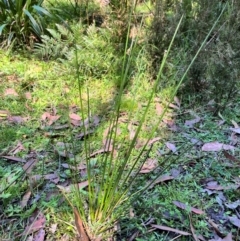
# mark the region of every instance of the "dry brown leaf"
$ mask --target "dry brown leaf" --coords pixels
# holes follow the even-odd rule
[[[42,113],[41,120],[45,122],[50,126],[51,125],[58,120],[61,116],[59,115],[52,115],[48,112],[45,112],[43,115]]]
[[[25,163],[26,161],[21,158],[16,157],[12,156],[2,156],[0,157],[4,158],[8,160],[20,162]]]
[[[231,203],[224,203],[226,207],[230,208],[231,209],[236,209],[239,205],[240,207],[240,199],[236,201]]]
[[[179,110],[180,109],[179,106],[178,106],[174,104],[170,103],[169,106],[170,108]]]
[[[42,227],[34,236],[33,241],[44,241],[45,235],[45,231]]]
[[[32,98],[31,93],[29,92],[25,92],[25,98],[29,100],[33,99]]]
[[[222,143],[216,142],[211,142],[209,143],[205,143],[202,147],[202,151],[213,151],[215,152],[223,150],[233,150],[235,149],[234,146],[228,145]]]
[[[57,173],[53,173],[51,174],[46,174],[44,177],[45,180],[49,180],[54,183],[57,184],[60,180],[59,175],[58,177]]]
[[[25,119],[20,116],[9,116],[8,119],[8,121],[15,124],[19,124],[24,123]]]
[[[156,114],[159,116],[161,116],[164,111],[164,107],[159,103],[158,102],[154,105],[156,105]]]
[[[163,175],[161,176],[154,181],[150,186],[149,189],[153,188],[155,185],[166,181],[172,180],[175,178],[172,176],[167,175]]]
[[[31,195],[31,191],[29,189],[24,195],[20,203],[21,208],[22,208],[26,207],[29,199]]]
[[[27,161],[23,167],[23,169],[26,173],[30,173],[35,165],[37,164],[38,160],[36,159],[29,159],[31,160]]]
[[[238,189],[240,186],[240,185],[234,185],[234,184],[227,186],[223,186],[215,184],[216,185],[212,184],[208,184],[206,187],[207,189],[220,191],[223,190]]]
[[[169,149],[174,153],[178,152],[177,151],[177,148],[176,147],[173,143],[167,142],[166,141],[166,145],[168,148]]]
[[[64,192],[68,193],[75,189],[76,188],[76,184],[72,184],[70,185],[65,187],[60,185],[57,185],[58,188]],[[88,181],[84,181],[80,183],[78,183],[78,188],[81,189],[82,189],[88,186]]]
[[[161,137],[157,137],[155,138],[154,138],[150,140],[149,139],[148,145],[151,145],[158,141],[162,139]]]
[[[90,240],[84,228],[83,223],[80,216],[78,211],[77,208],[74,208],[74,212],[75,224],[79,235],[79,239],[82,241],[88,241]]]
[[[151,224],[151,226],[157,229],[163,230],[165,231],[172,232],[186,236],[191,235],[190,233],[176,229],[165,226],[159,225]]]
[[[180,109],[181,103],[178,97],[176,96],[175,95],[174,100],[175,102]]]
[[[233,241],[232,237],[232,233],[229,233],[226,237],[221,240],[223,241]]]
[[[240,128],[229,128],[230,130],[238,134],[240,134]]]
[[[231,216],[228,217],[230,222],[235,226],[239,228],[240,228],[240,219],[236,216],[235,215],[233,216],[229,217]]]
[[[238,124],[238,123],[233,120],[231,120],[232,124],[233,124],[234,128],[240,128]]]
[[[56,232],[57,228],[57,224],[52,224],[49,229],[49,231],[53,234]]]
[[[235,157],[227,152],[228,151],[223,150],[223,153],[226,158],[230,160],[239,164],[240,164],[240,160],[239,160]]]
[[[11,95],[17,97],[18,95],[16,91],[12,88],[7,88],[4,93],[4,96],[8,96]]]
[[[14,155],[23,150],[25,150],[25,149],[21,142],[19,140],[17,146],[13,148],[13,149],[9,151],[9,155],[11,153],[13,155]]]
[[[76,166],[78,167],[76,167],[72,165],[70,165],[66,163],[62,163],[62,165],[64,168],[68,168],[74,170],[82,170],[86,169],[86,164],[85,163],[81,163]]]
[[[214,224],[214,221],[209,218],[208,218],[207,222],[208,220],[208,222],[213,228],[217,234],[218,235],[221,237],[223,237],[223,235],[218,226],[215,222]]]
[[[201,121],[201,118],[197,116],[196,117],[195,119],[187,120],[186,120],[184,125],[188,127],[192,128],[195,126],[193,125]]]
[[[189,210],[194,213],[196,214],[200,214],[199,215],[206,213],[205,212],[199,209],[192,207],[190,207],[185,204],[178,201],[173,201],[173,205],[174,204],[178,207],[185,210]]]
[[[70,113],[72,114],[69,114],[70,119],[77,121],[80,121],[81,119],[82,118],[78,115],[74,113]]]
[[[39,212],[37,216],[32,223],[33,224],[28,225],[25,229],[23,233],[23,235],[28,235],[33,233],[45,227],[46,220],[44,215],[42,214],[44,213]]]
[[[155,169],[157,167],[158,163],[159,162],[155,159],[148,158],[142,167],[139,173],[148,173]]]

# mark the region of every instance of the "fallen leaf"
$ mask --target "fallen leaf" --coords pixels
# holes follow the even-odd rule
[[[223,150],[223,153],[226,158],[234,162],[238,162],[236,163],[240,164],[240,160],[239,160],[235,157],[227,152],[228,151]]]
[[[200,122],[201,120],[201,118],[197,116],[195,119],[187,120],[186,120],[184,125],[188,127],[193,128],[195,124]]]
[[[182,173],[180,172],[184,170],[182,170],[179,168],[180,169],[172,168],[170,171],[171,174],[173,178],[176,178]]]
[[[21,208],[22,208],[26,207],[28,202],[31,195],[31,191],[29,189],[24,195],[20,203]]]
[[[13,149],[9,151],[9,155],[10,154],[14,155],[23,150],[25,150],[25,148],[24,147],[20,141],[19,140],[17,146],[13,148]]]
[[[234,146],[237,145],[238,141],[239,141],[236,133],[232,132],[230,138],[229,137],[230,141],[230,144]]]
[[[240,128],[229,128],[230,130],[238,134],[240,134]]]
[[[37,216],[32,223],[33,224],[28,225],[25,229],[23,233],[23,235],[28,235],[33,233],[45,227],[46,220],[44,215],[42,214],[44,213],[39,212]]]
[[[26,161],[21,158],[16,157],[12,156],[2,156],[0,157],[4,158],[8,160],[20,162],[25,163]]]
[[[49,229],[49,231],[53,234],[56,232],[57,228],[57,224],[52,224]]]
[[[20,116],[9,116],[8,119],[9,122],[16,124],[20,124],[24,122],[25,121],[24,118],[23,118]]]
[[[238,124],[236,124],[238,123],[233,120],[231,120],[232,124],[233,124],[234,128],[240,128]]]
[[[174,153],[178,152],[177,151],[177,148],[176,147],[173,143],[167,142],[166,141],[166,145],[168,148],[169,149]]]
[[[229,217],[231,216],[228,217],[230,222],[235,226],[239,228],[240,228],[240,219],[236,216],[235,215],[233,216]]]
[[[57,173],[53,173],[51,174],[46,174],[44,177],[45,180],[49,180],[54,183],[57,184],[60,180],[59,175],[58,177]]]
[[[70,185],[65,187],[60,185],[57,185],[58,188],[63,191],[67,193],[72,192],[70,191],[74,190],[75,187],[76,189],[76,184],[72,184]],[[78,183],[78,188],[81,189],[82,189],[88,186],[88,181],[84,181],[80,183]]]
[[[4,93],[4,96],[8,96],[11,95],[17,97],[18,95],[16,91],[12,88],[7,88]]]
[[[72,114],[69,114],[70,119],[77,121],[80,121],[81,119],[82,118],[78,115],[74,113],[70,113]]]
[[[186,236],[188,235],[192,235],[190,233],[186,232],[176,229],[165,226],[159,225],[151,224],[151,226],[157,229],[163,230],[166,231],[172,232]]]
[[[26,173],[30,173],[35,165],[37,164],[38,160],[36,159],[29,159],[31,160],[27,161],[23,167],[23,169]]]
[[[209,143],[205,143],[202,147],[202,151],[213,151],[215,152],[223,150],[234,150],[234,146],[228,145],[222,143],[216,142],[211,142]]]
[[[189,210],[194,213],[196,214],[200,214],[199,215],[206,213],[205,212],[199,209],[192,207],[190,207],[185,204],[178,201],[173,201],[173,205],[174,204],[178,207],[185,210]]]
[[[89,238],[84,228],[84,226],[79,213],[77,209],[77,208],[74,207],[74,211],[73,209],[74,213],[75,223],[79,236],[79,239],[82,241],[89,241]]]
[[[230,208],[231,209],[236,209],[239,205],[240,207],[240,200],[237,200],[237,201],[230,203],[226,204],[228,203],[224,203],[226,207]]]
[[[154,138],[150,140],[149,139],[148,145],[151,145],[158,141],[162,139],[161,137],[157,137],[155,138]]]
[[[45,112],[43,115],[42,113],[41,120],[45,122],[50,126],[55,122],[62,116],[58,115],[52,115],[48,112]]]
[[[143,165],[139,173],[148,173],[155,169],[157,167],[158,163],[159,162],[155,159],[148,158]]]
[[[175,95],[174,100],[175,102],[180,109],[180,107],[181,104],[179,98],[176,96]]]
[[[240,185],[235,185],[233,184],[228,186],[214,185],[207,185],[206,188],[212,190],[216,190],[220,191],[223,190],[238,189],[240,186]]]
[[[217,234],[218,235],[221,237],[223,237],[223,235],[218,226],[215,222],[214,224],[214,221],[209,218],[207,218],[208,223],[212,226],[214,230]]]
[[[82,170],[86,169],[86,164],[81,163],[76,166],[78,167],[76,167],[72,165],[70,165],[66,163],[62,163],[62,165],[64,168],[68,168],[74,170]]]
[[[163,175],[161,176],[154,181],[149,187],[149,189],[153,188],[155,185],[166,181],[172,180],[175,178],[172,176],[167,175]]]
[[[226,237],[221,240],[223,241],[233,241],[232,237],[232,233],[229,233]]]
[[[32,98],[31,93],[29,92],[25,92],[25,98],[29,100],[33,99]]]
[[[170,103],[169,106],[170,108],[179,110],[180,109],[179,106],[178,106],[174,104]]]
[[[44,241],[45,233],[45,231],[42,227],[34,236],[33,241]]]
[[[159,116],[161,116],[164,111],[164,107],[159,103],[157,101],[156,106],[156,114]]]

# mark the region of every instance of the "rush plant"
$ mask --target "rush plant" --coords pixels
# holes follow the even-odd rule
[[[122,101],[125,91],[126,84],[129,80],[129,74],[133,59],[133,52],[136,46],[136,41],[130,42],[129,36],[127,38],[121,76],[121,83],[114,101],[114,109],[110,115],[109,128],[105,148],[105,152],[98,158],[94,165],[90,154],[91,152],[91,139],[84,139],[84,149],[85,157],[83,162],[86,166],[86,178],[87,186],[86,190],[81,189],[77,184],[79,181],[79,173],[73,173],[73,179],[76,184],[70,196],[65,194],[66,197],[73,209],[77,230],[82,240],[104,240],[109,236],[113,234],[113,228],[117,221],[128,211],[132,201],[140,194],[144,192],[152,183],[148,183],[137,190],[132,189],[134,182],[135,182],[142,167],[150,153],[149,141],[153,136],[167,110],[167,105],[155,125],[151,128],[146,142],[140,151],[136,155],[135,148],[137,139],[142,129],[155,94],[159,86],[166,61],[183,18],[181,18],[176,29],[169,46],[164,55],[155,81],[134,135],[129,142],[125,139],[119,142],[118,133],[119,121],[122,105]],[[90,104],[91,100],[87,97],[87,105],[84,100],[86,96],[82,87],[81,75],[79,74],[80,64],[76,61],[76,70],[79,86],[79,99],[81,112],[83,120],[91,120]],[[183,75],[170,97],[170,102],[172,101],[188,72],[201,50],[205,45],[206,41],[219,20],[222,12],[214,24]],[[84,124],[84,137],[88,134],[88,126]],[[78,59],[78,50],[76,50],[76,60]],[[132,117],[130,112],[128,118],[130,121]],[[75,160],[76,167],[80,164]],[[89,96],[89,90],[86,95]],[[115,155],[117,149],[118,154]]]
[[[43,0],[0,0],[0,43],[2,47],[9,47],[15,44],[30,44],[30,43],[40,39],[41,35],[44,34],[45,28],[46,27],[45,16],[52,17],[52,16],[46,9],[42,7]]]

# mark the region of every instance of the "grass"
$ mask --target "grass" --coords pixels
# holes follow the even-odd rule
[[[156,186],[148,191],[136,202],[132,204],[135,215],[130,218],[126,216],[122,221],[122,240],[127,236],[131,236],[135,230],[140,230],[140,236],[135,240],[152,240],[171,239],[171,234],[165,234],[159,231],[147,232],[149,228],[142,225],[150,218],[154,218],[155,223],[190,231],[188,212],[180,210],[171,203],[175,200],[206,210],[217,204],[214,196],[208,196],[202,189],[202,180],[210,176],[223,185],[233,181],[233,178],[238,176],[238,170],[224,166],[224,157],[220,154],[212,153],[204,153],[198,149],[192,148],[189,140],[182,135],[186,133],[195,138],[205,142],[215,141],[226,142],[230,119],[238,120],[238,113],[224,116],[229,120],[219,129],[218,122],[220,117],[214,117],[202,107],[194,111],[205,120],[195,126],[202,131],[187,128],[183,125],[185,120],[192,119],[191,115],[185,114],[178,116],[175,110],[169,111],[169,119],[177,115],[176,122],[182,129],[181,133],[170,133],[165,126],[158,131],[157,136],[161,134],[162,140],[154,144],[152,158],[157,158],[160,162],[163,157],[159,156],[159,152],[164,154],[167,149],[164,141],[169,141],[179,146],[184,142],[188,147],[186,153],[180,156],[177,161],[166,173],[170,173],[177,169],[181,174],[174,180]],[[57,109],[58,114],[62,115],[57,124],[61,125],[68,122],[69,106],[77,103],[77,94],[76,85],[71,78],[65,79],[67,75],[57,75],[61,65],[62,73],[68,73],[68,69],[63,69],[61,64],[53,63],[46,63],[26,58],[14,59],[10,56],[5,56],[2,52],[2,63],[5,80],[1,86],[2,94],[6,88],[14,88],[21,97],[25,90],[21,87],[23,83],[29,83],[33,101],[19,97],[9,98],[3,97],[0,110],[8,110],[13,114],[31,117],[28,121],[20,125],[12,124],[5,120],[1,120],[1,136],[5,137],[0,150],[13,149],[19,140],[27,150],[17,153],[17,156],[24,157],[29,147],[43,155],[42,160],[29,176],[37,174],[44,175],[57,170],[60,176],[60,182],[66,182],[71,175],[68,169],[64,170],[59,166],[66,161],[52,151],[58,141],[70,142],[70,133],[78,133],[80,129],[70,128],[58,131],[51,127],[41,127],[41,114],[47,110]],[[47,216],[47,230],[51,229],[51,223],[58,223],[57,231],[53,234],[49,231],[49,237],[60,238],[63,232],[70,236],[74,236],[74,229],[71,222],[72,218],[68,205],[62,205],[61,195],[55,194],[56,190],[55,185],[45,180],[32,189],[32,200],[39,195],[38,206]],[[21,232],[34,211],[36,207],[30,202],[26,208],[21,209],[18,204],[29,185],[28,181],[21,182],[17,181],[4,195],[11,194],[11,198],[4,196],[4,217],[17,217],[17,221],[13,223],[9,231],[3,231],[9,235],[14,235],[17,228]],[[94,113],[100,110],[99,102],[111,109],[111,98],[108,93],[111,88],[115,91],[114,83],[103,79],[103,82],[91,80],[85,84],[93,91],[91,101]],[[125,94],[123,112],[130,110],[135,113],[133,118],[137,121],[140,115],[138,101],[146,99],[151,83],[146,81],[142,86],[132,86],[133,93],[137,95],[135,100],[130,99],[131,89]],[[198,233],[210,238],[211,234],[205,215],[201,216],[192,216],[193,224]],[[17,177],[22,165],[2,159],[2,180],[7,176]],[[156,171],[149,174],[143,174],[139,179],[139,186],[158,175]],[[228,200],[232,201],[236,200],[238,190],[224,192]],[[157,116],[154,105],[150,114],[149,122],[146,127],[146,131]],[[103,123],[95,134],[96,140],[101,138],[107,125]],[[127,126],[123,122],[121,126],[123,138],[128,135]],[[67,81],[69,92],[60,98]],[[92,147],[96,150],[101,147],[95,141]],[[46,88],[50,84],[51,90],[46,93]],[[51,138],[46,133],[57,134]],[[29,110],[25,108],[26,102],[30,106]],[[146,138],[148,134],[144,133],[141,138]],[[238,156],[240,151],[236,151],[234,155]],[[44,164],[45,172],[41,171]],[[16,200],[14,204],[12,199]],[[11,78],[8,76],[16,76]]]
[[[64,237],[74,241],[77,232],[74,223],[72,210],[64,200],[56,185],[67,186],[71,184],[72,173],[66,164],[74,164],[74,159],[65,155],[64,151],[75,154],[76,160],[84,159],[83,151],[84,147],[83,140],[74,137],[83,131],[83,127],[70,125],[69,113],[74,113],[80,115],[78,84],[75,78],[73,61],[41,61],[25,52],[7,54],[1,50],[0,55],[0,94],[1,98],[0,107],[0,135],[2,139],[0,143],[0,153],[25,159],[37,158],[38,162],[29,173],[22,172],[23,164],[0,157],[1,164],[0,173],[1,182],[0,190],[6,189],[1,194],[0,208],[2,227],[0,231],[0,236],[10,240],[18,236],[20,240],[26,240],[25,236],[20,237],[27,225],[32,223],[32,218],[38,210],[42,211],[47,219],[45,229],[48,240],[60,240]],[[237,165],[226,158],[222,152],[203,152],[200,145],[193,145],[190,138],[194,138],[204,143],[214,141],[229,144],[231,121],[239,122],[239,103],[237,95],[227,108],[217,116],[213,116],[207,105],[203,106],[196,101],[193,107],[193,100],[196,96],[190,96],[188,104],[183,95],[181,109],[169,108],[163,120],[174,122],[177,127],[176,131],[169,130],[166,124],[162,123],[153,135],[161,139],[154,144],[149,156],[160,164],[157,169],[146,174],[139,174],[136,184],[131,188],[133,192],[141,189],[148,182],[155,179],[163,169],[165,174],[174,176],[173,180],[157,184],[131,203],[131,210],[124,210],[125,214],[119,221],[121,229],[116,231],[116,240],[127,240],[137,232],[135,240],[172,240],[177,236],[170,232],[165,232],[156,229],[152,230],[151,224],[164,225],[191,233],[190,222],[194,227],[197,234],[202,235],[207,239],[213,238],[213,230],[208,221],[209,217],[218,224],[224,237],[231,231],[236,238],[240,231],[226,219],[226,215],[231,216],[235,214],[235,210],[225,208],[222,216],[218,217],[220,192],[218,191],[210,195],[204,190],[208,180],[216,181],[223,186],[238,183],[239,173]],[[115,50],[116,46],[111,45],[111,30],[88,28],[89,34],[79,39],[79,43],[85,47],[80,57],[82,86],[90,91],[82,93],[82,98],[84,106],[90,98],[91,114],[100,116],[101,120],[91,138],[91,153],[102,148],[102,139],[109,125],[109,121],[119,89],[118,63],[122,61],[122,56],[117,56]],[[147,52],[143,50],[132,66],[131,78],[127,84],[123,95],[119,128],[117,139],[121,144],[130,137],[130,128],[137,130],[134,125],[129,127],[125,120],[130,111],[132,116],[132,122],[137,123],[143,114],[152,88],[154,84]],[[146,141],[159,118],[155,101],[150,107],[138,141]],[[163,92],[159,91],[155,94],[162,106],[169,99],[173,87],[167,85]],[[239,189],[230,189],[223,192],[227,202],[235,202],[239,196]],[[28,119],[22,123],[10,122],[6,116],[1,117],[1,111],[8,111],[13,116],[20,116]],[[192,128],[187,127],[183,122],[194,118],[190,113],[189,109],[201,117],[201,121]],[[49,126],[42,118],[44,112],[62,116],[55,122]],[[181,210],[174,205],[172,201],[178,201],[190,206],[188,210]],[[90,162],[95,172],[99,171],[96,165],[102,154],[93,157]],[[30,190],[31,194],[26,206],[21,207],[20,203],[23,199],[23,195]],[[178,154],[172,154],[166,144],[167,140],[178,148]],[[190,212],[190,207],[196,207],[205,211],[204,215],[197,215]],[[237,142],[235,151],[230,153],[236,157],[240,156],[239,149],[239,136],[235,135]],[[6,88],[13,88],[19,96],[5,96]],[[59,179],[56,184],[53,179],[47,179],[45,175],[56,173]],[[173,67],[168,63],[169,76],[175,75]],[[24,150],[15,149],[19,142],[23,145]],[[112,65],[114,71],[102,71]],[[86,176],[86,170],[80,170],[82,177]],[[31,92],[31,99],[26,98],[26,92]],[[138,155],[139,149],[133,151],[133,157]],[[224,118],[227,121],[219,126],[219,122]],[[164,170],[168,162],[173,164]],[[180,240],[191,240],[189,236]],[[113,64],[113,55],[117,64]],[[176,62],[180,59],[177,53]],[[83,26],[77,26],[78,31]],[[40,180],[35,176],[40,174]],[[70,194],[70,200],[75,197]],[[53,230],[56,223],[57,229]],[[83,194],[87,191],[82,189]],[[88,42],[90,47],[86,48]]]

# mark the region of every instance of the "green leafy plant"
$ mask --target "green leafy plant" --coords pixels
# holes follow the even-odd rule
[[[46,29],[49,33],[49,35],[42,35],[41,38],[41,43],[36,43],[35,46],[34,51],[36,55],[45,60],[54,59],[62,59],[66,58],[70,54],[68,53],[74,49],[72,48],[71,48],[74,38],[73,33],[71,33],[68,29],[61,25],[57,24],[56,23],[57,30],[53,29]]]
[[[108,235],[112,235],[112,229],[115,223],[128,211],[132,201],[139,195],[145,191],[156,179],[140,188],[136,190],[132,189],[135,182],[142,167],[149,155],[151,150],[150,140],[153,136],[167,110],[167,104],[162,114],[155,125],[150,130],[147,140],[141,150],[137,153],[133,152],[139,135],[142,130],[144,124],[155,93],[159,86],[166,61],[183,18],[181,18],[176,29],[172,39],[160,65],[156,80],[150,93],[144,110],[133,137],[128,142],[125,138],[120,141],[120,150],[119,147],[119,141],[118,134],[119,120],[121,112],[125,87],[129,77],[129,73],[132,61],[132,53],[137,41],[130,42],[128,36],[127,38],[121,76],[120,75],[121,83],[114,101],[114,109],[110,115],[109,128],[107,134],[107,140],[105,145],[104,152],[97,160],[95,165],[92,164],[91,151],[91,138],[84,140],[84,147],[87,182],[87,191],[80,188],[77,183],[81,180],[78,173],[73,173],[73,178],[76,184],[73,192],[71,196],[66,196],[74,211],[75,221],[79,235],[85,240],[104,240]],[[76,61],[76,69],[79,86],[79,97],[82,120],[86,119],[91,120],[90,109],[90,104],[91,100],[87,97],[87,105],[84,101],[80,71],[80,63]],[[221,13],[209,33],[203,42],[175,88],[172,92],[170,97],[170,101],[173,99],[187,74],[206,42],[210,34],[221,16]],[[86,136],[89,130],[87,125],[84,123],[84,136]],[[80,53],[76,48],[75,54],[77,60]],[[132,120],[132,112],[128,116],[128,121]],[[79,163],[75,159],[76,167]],[[89,96],[89,90],[86,95]]]
[[[45,32],[46,23],[44,17],[47,16],[52,18],[52,16],[46,9],[42,7],[43,0],[2,0],[0,3],[0,35],[1,45],[4,47],[9,47],[15,44],[30,44],[30,43],[40,39],[41,35]]]

